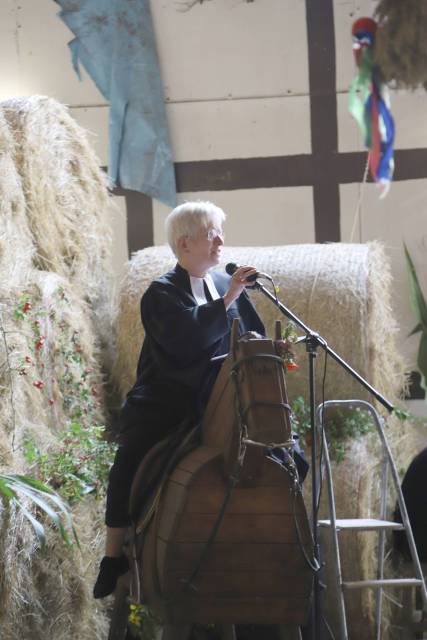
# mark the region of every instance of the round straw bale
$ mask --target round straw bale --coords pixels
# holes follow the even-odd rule
[[[330,346],[358,372],[383,393],[394,399],[404,384],[404,366],[395,346],[396,324],[390,306],[390,292],[391,280],[389,266],[383,248],[378,242],[366,244],[322,244],[267,247],[236,247],[223,249],[222,268],[229,260],[241,264],[255,264],[260,271],[271,275],[279,289],[278,298],[309,327],[323,336]],[[117,358],[113,373],[122,394],[133,385],[137,361],[143,337],[143,332],[139,316],[139,300],[150,282],[173,266],[175,261],[168,247],[147,248],[133,255],[123,282],[117,316]],[[328,357],[325,390],[325,398],[366,398],[365,390]],[[295,351],[301,370],[288,376],[289,396],[308,394],[307,361],[304,346],[298,346]],[[287,321],[272,303],[259,292],[250,294],[266,326],[268,335],[272,336],[275,319],[281,319],[284,326]],[[324,354],[319,347],[317,362],[317,380],[320,386],[324,370]]]
[[[104,325],[110,317],[111,279],[111,231],[107,221],[108,193],[106,176],[99,166],[99,162],[87,140],[86,133],[69,114],[67,108],[51,98],[40,95],[13,99],[0,103],[0,113],[8,125],[13,142],[13,161],[20,178],[25,205],[25,209],[35,251],[33,261],[37,268],[57,273],[67,279],[79,293],[81,297],[87,299],[96,317],[97,330],[107,342],[110,337],[110,327]]]

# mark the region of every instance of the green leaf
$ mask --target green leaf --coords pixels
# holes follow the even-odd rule
[[[421,385],[424,390],[427,391],[427,334],[425,331],[421,336],[418,354],[417,361],[418,368],[421,375]]]
[[[423,331],[427,331],[427,305],[422,292],[416,273],[415,268],[407,248],[404,244],[404,249],[408,268],[410,292],[410,300],[413,311],[417,318],[418,325],[421,325]]]
[[[75,529],[73,525],[71,516],[66,506],[59,496],[49,489],[49,493],[44,497],[53,502],[64,518],[66,522],[66,524],[71,530],[78,547],[80,548],[79,540]],[[55,523],[60,531],[62,538],[67,545],[71,545],[67,532],[62,523],[61,518],[50,506],[43,498],[42,501],[48,508],[47,510],[43,505],[39,505],[52,519]],[[33,496],[37,493],[45,494],[44,490],[33,489],[32,492]],[[33,498],[36,504],[37,500]],[[54,516],[50,513],[53,512]]]
[[[40,544],[42,554],[45,554],[46,546],[46,541],[45,530],[43,526],[29,511],[24,504],[20,501],[18,497],[14,497],[14,501],[32,526],[34,530],[38,540]]]
[[[0,493],[4,498],[9,499],[16,497],[16,495],[14,491],[9,487],[7,482],[4,478],[4,476],[0,477]]]
[[[33,487],[43,492],[48,494],[55,495],[53,490],[49,487],[36,479],[28,476],[24,476],[19,474],[13,475],[6,475],[6,476],[15,482],[17,481],[24,485],[28,485],[29,487]]]
[[[18,491],[26,496],[44,511],[57,527],[63,540],[67,546],[71,546],[71,542],[66,529],[62,521],[62,516],[72,532],[77,545],[80,549],[80,545],[76,530],[73,525],[71,516],[66,506],[58,495],[50,488],[36,480],[26,476],[5,474],[7,475],[0,476],[0,480],[3,480],[10,491],[13,491],[13,497],[22,509],[22,503],[17,499],[16,491]],[[60,513],[54,510],[48,501],[51,501],[56,507]],[[12,485],[13,489],[9,486]]]
[[[409,337],[416,334],[417,333],[421,332],[423,329],[423,327],[421,323],[420,323],[408,334],[408,338]]]
[[[392,414],[396,416],[396,418],[403,422],[404,421],[411,419],[413,417],[411,413],[405,409],[403,409],[398,407],[394,407]]]
[[[28,497],[48,515],[56,525],[59,529],[61,525],[60,518],[56,511],[49,505],[47,501],[40,497],[36,491],[25,485],[21,485],[18,489],[20,493]]]

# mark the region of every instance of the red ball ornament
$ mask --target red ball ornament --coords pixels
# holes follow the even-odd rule
[[[359,67],[360,56],[363,48],[373,46],[377,29],[377,23],[372,18],[362,17],[355,21],[352,27],[353,47],[356,63]]]
[[[353,23],[352,28],[352,36],[354,37],[359,32],[365,32],[375,36],[378,24],[377,26],[376,21],[371,18],[367,17],[361,17]]]

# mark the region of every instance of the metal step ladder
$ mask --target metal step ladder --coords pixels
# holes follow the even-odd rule
[[[340,519],[336,517],[336,513],[332,474],[325,429],[323,431],[324,470],[326,474],[330,520],[319,520],[318,526],[331,529],[332,547],[335,563],[335,577],[338,595],[338,606],[340,625],[340,640],[348,640],[348,635],[344,595],[346,591],[357,589],[370,588],[376,589],[376,609],[375,613],[376,635],[376,640],[381,640],[381,626],[383,595],[383,589],[387,587],[396,587],[419,588],[424,616],[424,621],[427,614],[427,591],[410,524],[402,492],[398,472],[384,430],[384,420],[370,403],[360,400],[334,400],[325,402],[318,406],[317,414],[318,424],[322,425],[326,409],[333,407],[360,407],[371,414],[382,444],[383,456],[383,463],[381,485],[380,519]],[[378,531],[378,549],[377,580],[352,581],[343,580],[341,569],[339,542],[339,532],[344,530],[373,531]],[[407,536],[415,576],[414,578],[388,579],[384,578],[384,560],[386,532],[390,530],[404,530]],[[387,504],[387,486],[389,469],[396,492],[403,524],[386,520]]]

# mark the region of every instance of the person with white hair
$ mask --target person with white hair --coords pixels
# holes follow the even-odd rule
[[[121,412],[121,426],[118,449],[110,474],[107,495],[106,521],[107,529],[105,553],[94,589],[94,598],[102,598],[114,592],[118,577],[128,570],[127,558],[123,553],[123,545],[127,528],[130,524],[128,506],[131,484],[140,461],[155,444],[175,431],[185,420],[194,425],[200,420],[218,371],[218,364],[211,359],[229,352],[231,326],[234,318],[238,318],[240,334],[253,331],[264,336],[264,327],[244,288],[251,284],[247,279],[257,271],[253,266],[240,266],[232,276],[212,269],[219,264],[224,241],[223,224],[226,215],[220,208],[209,202],[186,202],[173,210],[166,219],[166,230],[169,244],[178,261],[172,270],[152,282],[141,299],[141,315],[145,336],[138,363],[136,383],[128,394]]]

